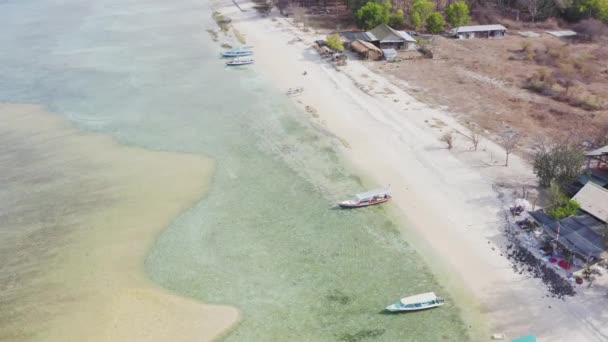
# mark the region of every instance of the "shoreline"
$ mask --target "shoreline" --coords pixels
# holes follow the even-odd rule
[[[233,25],[247,37],[247,43],[255,46],[256,66],[281,89],[304,87],[304,93],[293,98],[304,114],[314,112],[309,119],[316,125],[338,137],[347,161],[376,184],[393,184],[394,198],[391,210],[396,210],[401,222],[410,222],[402,233],[417,240],[415,247],[456,300],[465,321],[483,317],[489,326],[473,327],[473,335],[489,337],[489,333],[504,332],[510,337],[533,334],[542,339],[602,340],[606,334],[599,321],[588,316],[586,302],[597,295],[580,294],[565,301],[546,297],[546,289],[540,280],[513,272],[511,262],[503,255],[506,238],[503,233],[506,200],[500,198],[523,186],[536,184],[529,164],[512,154],[508,167],[502,166],[504,154],[501,148],[491,141],[483,139],[477,152],[469,151],[469,145],[459,133],[465,134],[469,131],[450,114],[421,103],[407,93],[401,81],[386,78],[368,69],[364,62],[349,60],[348,65],[338,70],[320,58],[310,46],[320,37],[302,31],[285,18],[274,15],[263,18],[249,5],[241,5],[247,12],[238,11],[231,3],[225,1],[219,11],[233,19]],[[455,131],[458,136],[453,150],[449,151],[441,145],[439,138],[445,130]],[[474,297],[477,303],[470,303],[470,297]]]
[[[179,337],[184,340],[214,340],[226,334],[240,321],[240,312],[235,308],[223,305],[208,304],[173,293],[153,283],[144,272],[144,260],[160,234],[179,215],[200,200],[214,171],[213,161],[198,156],[146,150],[141,148],[120,145],[108,137],[95,133],[84,132],[70,125],[66,120],[35,105],[19,104],[0,104],[0,111],[7,134],[4,142],[13,147],[2,156],[6,159],[20,161],[23,156],[35,156],[34,161],[19,176],[10,178],[20,190],[24,193],[13,209],[20,222],[12,226],[31,232],[30,237],[15,235],[16,251],[21,256],[5,271],[15,273],[15,285],[4,292],[8,300],[15,300],[8,313],[0,311],[1,316],[11,314],[12,319],[4,322],[0,339],[37,339],[44,335],[44,340],[139,341],[164,341]],[[29,246],[31,236],[43,237],[44,244]],[[27,255],[43,255],[43,262],[28,261]],[[37,216],[42,207],[50,216],[43,218]],[[47,227],[49,220],[56,225]]]

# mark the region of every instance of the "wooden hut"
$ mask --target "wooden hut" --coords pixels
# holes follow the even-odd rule
[[[383,54],[382,50],[373,44],[362,40],[354,40],[350,45],[352,50],[358,53],[367,59],[374,60],[378,60],[382,58]]]

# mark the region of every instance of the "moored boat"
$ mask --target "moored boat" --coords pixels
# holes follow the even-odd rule
[[[444,300],[441,298],[436,296],[435,292],[430,292],[402,298],[398,303],[392,304],[386,307],[386,310],[392,312],[417,311],[436,307],[444,305]]]
[[[354,198],[344,201],[338,203],[339,206],[343,208],[355,208],[368,206],[377,204],[385,202],[392,198],[389,192],[389,187],[383,189],[378,189],[365,192],[357,194]]]
[[[228,62],[226,62],[226,65],[231,66],[235,66],[242,65],[251,64],[254,62],[253,58],[247,57],[237,57]]]
[[[222,52],[222,56],[225,57],[238,57],[249,56],[253,55],[253,51],[250,50],[251,47],[246,46],[248,47],[244,47],[236,48],[225,51]]]

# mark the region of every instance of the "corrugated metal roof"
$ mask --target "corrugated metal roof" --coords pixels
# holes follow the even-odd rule
[[[344,41],[348,42],[352,42],[356,40],[368,40],[368,38],[365,34],[364,32],[346,31],[344,32],[340,32],[340,36],[342,37]]]
[[[560,31],[544,31],[547,33],[556,37],[569,37],[577,35],[578,34],[574,31],[570,30],[562,30]]]
[[[416,42],[416,40],[404,31],[398,31],[385,24],[380,24],[372,30],[365,32],[370,41],[391,42],[400,42],[405,41],[412,42]]]
[[[463,26],[457,27],[454,31],[454,33],[481,32],[492,31],[505,31],[507,30],[504,26],[497,24],[493,24],[495,25],[483,25]]]
[[[595,156],[608,155],[608,145],[603,147],[602,147],[592,151],[585,153],[586,156]]]
[[[575,216],[568,217],[548,225],[543,225],[543,229],[548,235],[557,240],[561,245],[583,257],[591,256],[600,257],[605,250],[604,240],[602,235],[603,231],[603,223],[588,214]]]
[[[608,190],[605,189],[591,182],[587,182],[583,188],[572,198],[580,204],[582,210],[605,222],[608,221]]]

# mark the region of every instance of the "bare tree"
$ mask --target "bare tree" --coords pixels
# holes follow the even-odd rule
[[[446,132],[440,137],[440,141],[445,143],[446,144],[448,149],[452,149],[454,140],[454,136],[453,136],[452,132]]]
[[[505,162],[505,166],[508,166],[509,158],[510,155],[516,147],[518,143],[521,138],[521,136],[517,131],[509,129],[502,132],[499,136],[499,143],[505,151],[506,157]]]
[[[556,6],[553,0],[519,0],[520,5],[526,9],[533,23],[539,18],[545,18],[553,14],[555,10]]]
[[[478,128],[472,128],[470,132],[470,135],[466,137],[470,140],[473,150],[476,151],[477,151],[478,145],[481,139],[481,137],[480,132]]]
[[[299,22],[301,22],[305,31],[307,30],[307,14],[306,16],[307,9],[301,6],[293,5],[292,8],[292,12],[294,17],[294,21]]]

